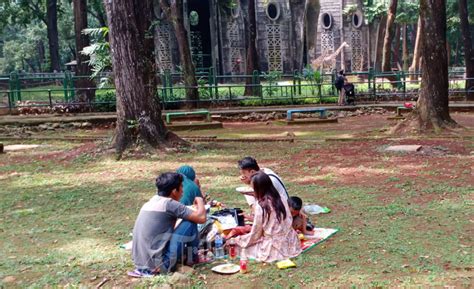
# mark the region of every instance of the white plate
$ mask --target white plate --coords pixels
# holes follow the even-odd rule
[[[254,192],[253,188],[252,188],[248,186],[240,186],[242,187],[237,187],[236,190],[237,192],[244,193],[252,193]]]
[[[234,274],[240,271],[240,267],[238,265],[232,264],[223,264],[216,266],[211,269],[214,272],[222,274]]]

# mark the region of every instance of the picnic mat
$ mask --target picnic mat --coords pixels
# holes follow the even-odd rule
[[[305,238],[302,240],[300,240],[301,244],[301,248],[303,251],[303,253],[309,250],[319,244],[323,242],[331,237],[339,231],[339,229],[325,228],[315,228],[313,231],[314,233],[310,235],[305,235]]]

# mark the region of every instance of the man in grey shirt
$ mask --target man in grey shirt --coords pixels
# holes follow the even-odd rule
[[[166,273],[174,270],[177,262],[182,256],[182,251],[185,245],[189,244],[193,247],[197,247],[199,240],[195,223],[204,223],[206,220],[206,214],[204,206],[204,200],[200,197],[196,197],[194,203],[197,210],[193,210],[178,202],[183,195],[183,178],[180,174],[174,173],[163,173],[156,179],[157,195],[153,197],[146,203],[142,207],[136,220],[133,232],[133,239],[132,256],[136,269],[135,271],[129,273],[129,275],[137,277],[150,276],[159,272]],[[178,218],[184,219],[175,230],[175,225]]]

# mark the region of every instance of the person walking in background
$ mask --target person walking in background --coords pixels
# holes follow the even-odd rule
[[[335,80],[334,85],[337,90],[339,95],[338,100],[338,105],[341,106],[345,104],[345,92],[343,88],[344,85],[347,80],[344,73],[344,70],[340,70]]]

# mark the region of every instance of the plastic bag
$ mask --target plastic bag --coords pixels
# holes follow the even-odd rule
[[[276,263],[277,267],[280,269],[285,269],[289,268],[296,267],[296,264],[290,260],[288,259],[286,260],[280,261]]]
[[[331,211],[330,209],[326,207],[322,207],[318,205],[314,204],[310,205],[307,205],[303,207],[305,212],[311,215],[328,213]]]

